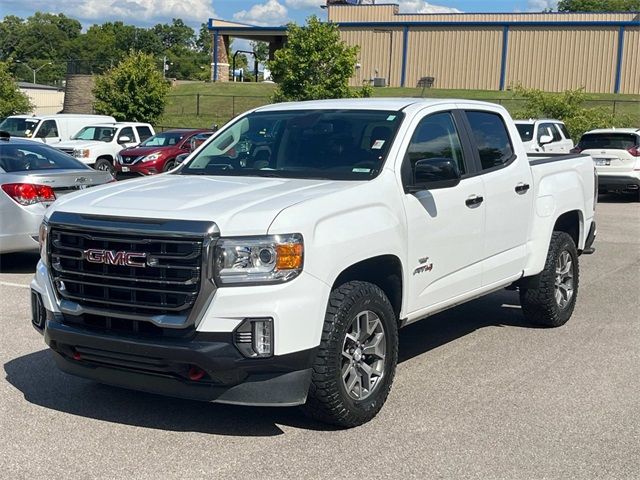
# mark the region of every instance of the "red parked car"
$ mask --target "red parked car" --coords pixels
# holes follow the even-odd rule
[[[121,150],[114,162],[114,173],[119,176],[151,175],[168,171],[176,166],[175,160],[178,155],[190,152],[190,139],[195,135],[209,132],[209,130],[181,129],[176,129],[159,133],[149,138],[137,146]]]

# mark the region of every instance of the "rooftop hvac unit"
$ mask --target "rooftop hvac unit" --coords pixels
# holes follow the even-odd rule
[[[373,80],[373,86],[376,87],[386,87],[387,85],[386,78],[382,77],[374,77]]]

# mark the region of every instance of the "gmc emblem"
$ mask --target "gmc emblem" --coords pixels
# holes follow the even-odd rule
[[[84,251],[84,258],[91,263],[145,268],[147,255],[146,253],[119,251],[96,249],[89,249]]]

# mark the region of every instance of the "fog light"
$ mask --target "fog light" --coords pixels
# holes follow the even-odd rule
[[[43,305],[42,300],[39,294],[34,291],[31,291],[31,299],[32,321],[33,325],[40,330],[44,329],[46,320],[46,311]]]
[[[273,318],[259,318],[257,319],[245,319],[234,333],[234,342],[239,351],[246,357],[269,357],[273,355]]]

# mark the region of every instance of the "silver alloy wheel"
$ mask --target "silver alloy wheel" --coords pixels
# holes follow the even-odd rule
[[[356,400],[363,400],[371,395],[384,376],[386,345],[384,326],[378,315],[373,312],[367,310],[356,315],[352,321],[343,343],[341,372],[343,384],[349,396]]]
[[[555,298],[558,305],[562,310],[570,303],[574,293],[574,273],[572,257],[567,250],[563,250],[560,254],[556,262],[555,293]]]

